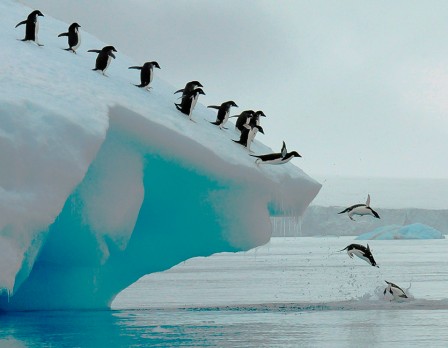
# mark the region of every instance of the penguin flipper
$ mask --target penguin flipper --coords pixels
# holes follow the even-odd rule
[[[346,208],[346,209],[338,213],[338,214],[342,214],[348,212],[349,210],[349,208]]]
[[[180,111],[182,111],[182,106],[181,108],[180,104],[175,103],[176,108]]]
[[[184,89],[181,89],[176,91],[172,94],[176,94],[184,91]]]
[[[114,54],[111,52],[109,52],[108,55],[114,59],[116,58]]]
[[[93,50],[89,50],[86,52],[100,53],[101,51],[100,50],[92,49]]]
[[[207,108],[220,109],[220,106],[210,105],[211,106],[207,106]]]
[[[66,33],[62,33],[57,36],[59,37],[67,36],[70,34]]]
[[[15,26],[16,29],[18,26],[28,23],[27,22],[27,20],[23,20],[25,21],[22,21]]]
[[[143,67],[136,66],[132,66],[127,69],[136,69],[141,70],[142,68]]]

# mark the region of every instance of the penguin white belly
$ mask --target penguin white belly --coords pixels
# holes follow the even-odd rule
[[[370,260],[366,257],[365,257],[363,252],[359,250],[355,249],[348,251],[350,257],[354,257],[352,256],[354,255],[370,264]]]
[[[194,108],[197,102],[199,95],[200,94],[198,94],[194,96],[191,103],[189,115],[191,119],[191,115]]]
[[[223,121],[222,121],[220,126],[222,126],[228,121],[230,113],[230,110],[225,113]]]
[[[104,74],[106,70],[107,70],[112,59],[112,57],[110,56],[108,56],[106,66],[103,71]]]
[[[371,210],[367,209],[367,207],[365,206],[360,206],[362,207],[357,207],[352,210],[351,213],[353,215],[362,215],[360,216],[367,215],[372,215],[372,214]]]
[[[37,17],[36,16],[35,28],[34,39],[35,37],[35,42],[38,42],[38,37],[39,25],[39,21]]]
[[[74,50],[75,50],[80,46],[81,42],[81,36],[79,32],[77,32],[77,44],[71,48]]]
[[[247,142],[247,147],[250,151],[250,146],[255,137],[257,132],[258,132],[258,129],[256,128],[252,128],[249,132]]]
[[[153,69],[151,66],[150,70],[150,74],[149,83],[151,83],[153,79]]]

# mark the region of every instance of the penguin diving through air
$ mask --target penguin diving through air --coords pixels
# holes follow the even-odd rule
[[[21,25],[25,24],[26,25],[25,34],[25,38],[20,41],[33,41],[39,46],[44,46],[38,42],[38,36],[39,24],[38,17],[40,16],[44,17],[44,16],[39,10],[35,10],[28,15],[27,19],[17,24],[15,27],[16,28]]]
[[[369,193],[365,204],[358,204],[351,206],[340,212],[338,214],[348,213],[349,218],[354,221],[356,221],[351,217],[354,215],[359,215],[361,216],[366,215],[370,215],[376,218],[380,219],[380,218],[379,214],[370,207],[370,196]]]
[[[106,46],[99,50],[88,50],[88,52],[93,52],[98,54],[95,65],[94,71],[100,70],[104,76],[108,76],[104,74],[110,63],[112,58],[114,59],[116,58],[113,52],[117,52],[115,48],[112,46]]]
[[[303,157],[295,151],[287,152],[285,142],[283,142],[283,145],[280,153],[274,153],[262,155],[254,155],[250,154],[250,156],[258,158],[255,161],[256,164],[274,164],[272,165],[283,164],[288,162],[294,157]]]
[[[81,26],[77,23],[72,23],[69,27],[67,32],[59,34],[58,37],[68,36],[68,43],[69,47],[64,50],[71,51],[76,54],[76,49],[80,46],[81,40],[79,29]]]
[[[160,69],[160,68],[159,64],[155,61],[151,61],[153,62],[147,62],[142,66],[134,66],[127,68],[130,69],[137,69],[141,71],[140,73],[140,77],[141,81],[140,85],[134,85],[140,88],[145,88],[145,86],[148,91],[151,87],[149,85],[152,81],[154,76],[153,69],[154,67]]]
[[[217,117],[215,122],[209,122],[217,126],[221,129],[225,128],[224,125],[228,120],[229,119],[230,109],[233,105],[233,107],[238,107],[234,101],[227,101],[218,106],[212,105],[206,107],[211,108],[213,108],[218,110]]]
[[[379,268],[371,252],[368,244],[367,243],[367,247],[357,244],[350,244],[345,248],[341,250],[338,251],[340,252],[346,250],[350,258],[353,258],[353,255],[355,255],[368,263],[372,266]]]
[[[393,300],[408,299],[408,297],[404,291],[403,289],[402,289],[397,285],[393,283],[386,281],[384,281],[388,284],[383,293],[385,297],[386,293],[390,293],[393,297]]]
[[[188,115],[190,120],[193,121],[192,118],[192,112],[196,104],[200,94],[205,95],[204,91],[200,88],[197,88],[192,91],[191,91],[183,97],[182,98],[181,103],[175,103],[176,108],[180,111],[186,115]]]

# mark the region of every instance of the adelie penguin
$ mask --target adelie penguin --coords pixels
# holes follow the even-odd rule
[[[175,104],[176,108],[183,113],[188,116],[191,121],[192,119],[192,112],[196,104],[200,94],[205,95],[204,91],[200,88],[197,88],[185,95],[182,99],[181,103],[177,104],[176,102]]]
[[[115,48],[112,46],[106,46],[99,50],[88,50],[88,52],[93,52],[98,54],[95,65],[94,71],[100,70],[106,77],[105,72],[107,69],[110,63],[112,58],[114,59],[116,58],[113,52],[117,52]]]
[[[244,127],[245,128],[248,129],[249,127],[248,125],[251,118],[255,115],[255,111],[251,110],[246,110],[240,113],[240,115],[235,115],[230,117],[232,118],[237,117],[237,120],[235,124],[235,128],[242,132]]]
[[[134,85],[140,88],[146,88],[148,91],[151,87],[149,86],[153,79],[154,75],[153,69],[154,67],[160,69],[160,68],[159,64],[155,61],[151,61],[153,62],[147,62],[142,66],[133,66],[128,68],[131,69],[135,69],[140,70],[140,78],[141,82],[140,85]]]
[[[264,131],[262,127],[257,125],[251,124],[250,124],[246,126],[248,127],[242,127],[240,138],[239,140],[232,140],[235,142],[245,147],[250,151],[250,143],[248,143],[249,137],[252,131],[253,132],[254,132],[254,128],[257,128],[257,131],[260,131],[264,135]]]
[[[253,154],[249,155],[257,158],[255,162],[257,165],[260,164],[273,164],[271,165],[283,164],[289,162],[292,158],[297,157],[302,157],[300,154],[295,151],[287,152],[285,142],[283,142],[283,145],[280,153],[274,153],[262,155],[251,155]]]
[[[390,293],[393,297],[394,300],[407,299],[408,299],[408,297],[403,289],[402,289],[397,285],[393,283],[386,281],[384,281],[388,284],[386,288],[383,293],[385,297],[386,293]]]
[[[347,213],[350,219],[354,221],[356,221],[351,217],[354,215],[359,215],[361,216],[366,215],[370,215],[376,218],[380,219],[380,218],[379,214],[370,207],[370,195],[368,195],[367,199],[365,204],[357,204],[349,207],[342,211],[337,214],[340,214]]]
[[[257,111],[252,118],[250,118],[249,122],[249,126],[250,128],[248,136],[247,145],[246,145],[249,151],[250,151],[250,147],[258,131],[261,127],[260,126],[260,116],[266,117],[266,115],[262,112],[264,111]],[[264,134],[264,132],[261,133]]]
[[[350,258],[353,258],[353,255],[355,255],[368,263],[372,266],[377,267],[379,268],[371,252],[368,243],[366,248],[365,246],[358,244],[350,244],[345,248],[341,250],[338,251],[340,252],[346,250]]]
[[[79,29],[81,26],[77,23],[72,23],[69,27],[67,32],[59,34],[58,37],[62,37],[67,36],[68,38],[68,43],[69,47],[64,50],[71,51],[76,54],[76,49],[80,46],[81,40]]]
[[[27,19],[17,24],[15,27],[16,28],[21,25],[25,24],[26,25],[25,34],[25,38],[20,41],[33,41],[39,46],[44,46],[38,42],[39,21],[38,18],[40,16],[44,17],[44,16],[39,10],[35,10],[28,15]]]
[[[224,126],[228,120],[229,118],[230,112],[230,108],[233,107],[238,107],[234,101],[226,101],[219,106],[211,105],[206,107],[211,108],[213,108],[218,110],[217,117],[215,122],[209,122],[215,125],[219,126],[220,129],[224,128]]]

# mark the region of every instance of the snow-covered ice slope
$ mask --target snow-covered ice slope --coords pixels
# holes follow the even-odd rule
[[[24,37],[24,27],[13,28],[32,11],[10,0],[0,1],[0,62],[0,290],[0,309],[104,308],[109,306],[116,294],[145,274],[166,269],[188,258],[223,251],[245,250],[267,243],[271,234],[270,215],[279,213],[300,216],[319,191],[321,185],[290,163],[280,166],[256,166],[246,150],[230,140],[239,138],[232,127],[223,131],[208,122],[215,119],[216,113],[199,104],[195,108],[192,122],[174,108],[177,96],[172,93],[183,86],[171,86],[162,80],[164,66],[157,72],[150,92],[135,88],[140,75],[127,67],[144,63],[131,61],[119,49],[105,76],[93,71],[96,54],[86,52],[90,49],[101,49],[106,44],[82,31],[82,45],[76,55],[63,50],[67,45],[66,38],[57,38],[58,34],[66,31],[68,25],[48,17],[40,18],[39,47],[33,43],[18,41]],[[254,153],[268,153],[270,149],[256,141],[253,147]],[[148,61],[153,58],[148,48]]]

